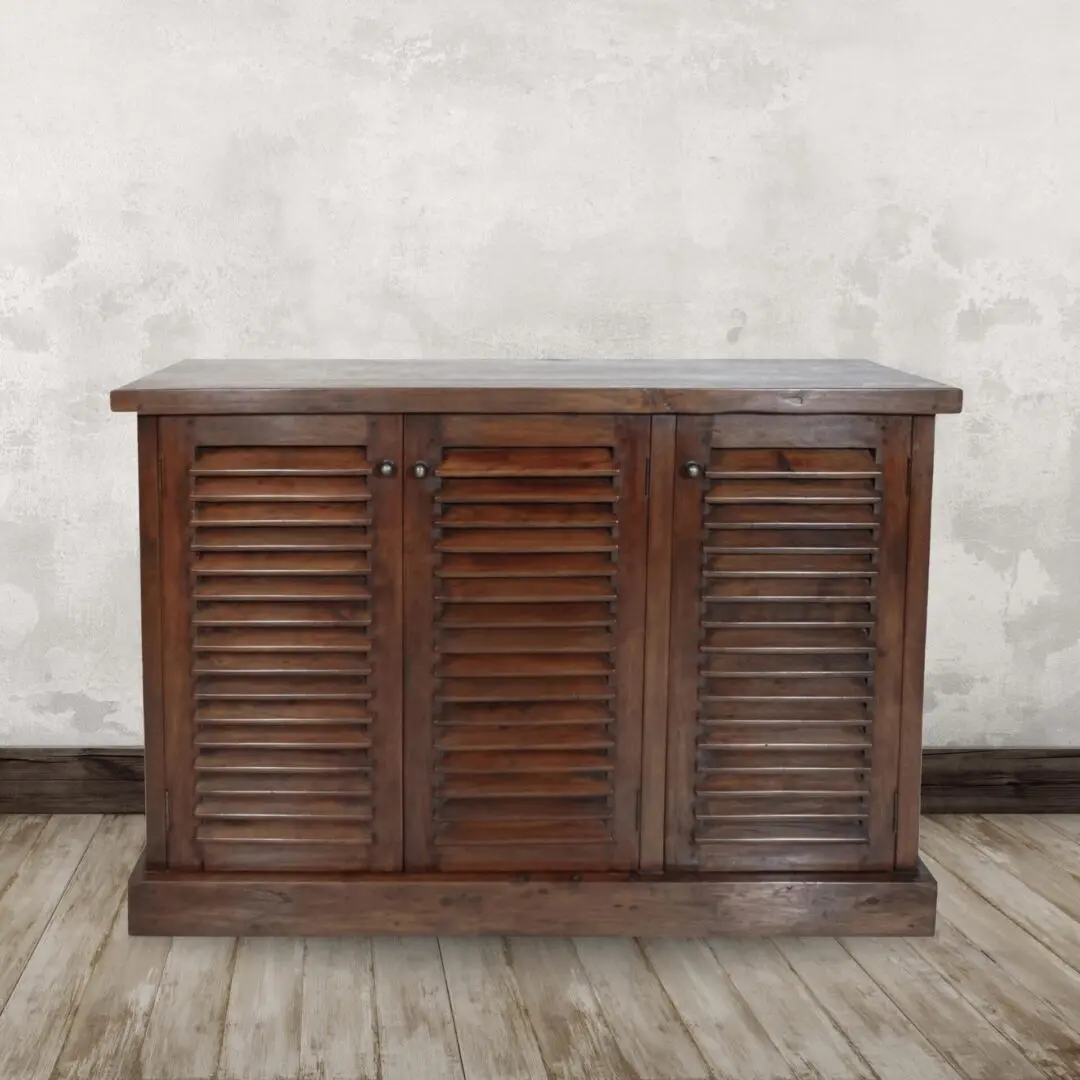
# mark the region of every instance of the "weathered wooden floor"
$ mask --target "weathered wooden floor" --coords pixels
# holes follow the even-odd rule
[[[0,819],[0,1080],[175,1080],[292,1078],[414,1080],[668,1080],[716,1076],[733,1080],[915,1080],[1080,1078],[1080,817],[954,817],[925,820],[923,851],[941,886],[939,932],[935,939],[627,940],[589,939],[132,939],[126,934],[125,883],[142,842],[142,819],[134,817],[11,817]]]

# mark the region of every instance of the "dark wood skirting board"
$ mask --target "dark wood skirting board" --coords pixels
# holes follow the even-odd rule
[[[962,813],[1080,813],[1080,748],[1030,749],[991,748],[987,749],[932,749],[924,751],[921,793],[923,813],[934,814]]]
[[[669,936],[810,934],[928,936],[934,933],[937,884],[923,865],[907,876],[857,874],[715,875],[664,877],[653,880],[612,875],[547,876],[524,879],[508,875],[349,875],[151,872],[140,858],[129,884],[129,932],[138,935],[190,934],[228,936],[303,934],[317,927],[320,935],[371,934],[520,934]]]
[[[112,748],[104,749],[72,748],[40,749],[0,747],[0,813],[41,814],[95,813],[134,814],[144,811],[144,751],[140,748]]]
[[[922,756],[922,812],[932,814],[963,813],[1080,813],[1080,748],[1022,749],[926,749]],[[36,749],[0,748],[0,813],[48,814],[53,813],[143,813],[143,750],[136,748],[98,749]]]

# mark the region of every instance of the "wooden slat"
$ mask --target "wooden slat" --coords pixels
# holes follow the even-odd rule
[[[449,530],[438,540],[437,549],[443,553],[504,554],[511,553],[545,552],[550,553],[612,552],[617,550],[617,544],[609,529],[548,527],[526,529],[516,528]]]
[[[101,821],[97,815],[80,815],[68,817],[51,817],[37,830],[21,837],[16,829],[9,833],[2,858],[7,862],[4,875],[9,875],[0,895],[0,954],[4,961],[0,968],[0,1015],[55,910]]]
[[[602,1012],[633,1075],[661,1080],[687,1080],[708,1077],[708,1069],[668,997],[634,941],[615,938],[576,938],[574,945]]]
[[[379,936],[372,940],[375,980],[375,1000],[378,1036],[379,1077],[383,1080],[465,1080],[438,940],[433,937],[398,938]]]
[[[221,1048],[219,1075],[223,1080],[259,1080],[294,1077],[299,1071],[303,978],[303,940],[298,938],[244,938],[238,943]]]
[[[440,943],[447,984],[453,1008],[455,1029],[466,1076],[471,1080],[548,1080],[547,1073],[501,938],[443,938]]]
[[[141,1076],[158,1080],[211,1080],[216,1077],[237,942],[230,938],[173,937],[141,1050]]]
[[[576,446],[562,447],[525,447],[472,448],[452,447],[447,450],[438,468],[438,476],[445,478],[530,477],[563,477],[574,478],[583,476],[610,477],[617,475],[611,450],[605,447]]]
[[[713,952],[732,984],[767,1031],[770,1037],[797,1077],[827,1077],[831,1080],[876,1080],[873,1073],[801,980],[794,977],[791,968],[771,941],[742,941],[726,938],[710,941]]]
[[[588,628],[610,628],[614,617],[614,609],[609,602],[549,603],[539,601],[524,603],[498,603],[454,604],[446,607],[441,611],[440,620],[444,632],[440,636],[440,642],[454,640],[453,628],[484,628],[498,630],[513,628],[537,631],[562,630]]]
[[[962,1076],[948,1064],[894,1002],[834,939],[779,939],[775,942],[784,958],[858,1052],[868,1063],[879,1080],[962,1080]]]
[[[571,942],[557,938],[513,938],[508,943],[509,962],[548,1073],[555,1080],[628,1080],[630,1073],[601,1010]]]
[[[127,900],[121,904],[105,945],[93,966],[93,972],[77,1007],[70,1030],[54,1071],[54,1080],[101,1080],[139,1075],[140,1052],[170,946],[170,939],[163,937],[131,937],[127,928]]]
[[[791,1070],[769,1037],[766,1023],[755,1016],[718,963],[707,942],[699,939],[647,939],[640,943],[649,963],[678,1012],[681,1020],[713,1074],[725,1080],[792,1080]]]
[[[373,1080],[378,1074],[378,1042],[376,1032],[375,989],[371,939],[331,939],[309,938],[304,943],[302,1006],[299,1069],[299,1077],[319,1077],[325,1080]]]
[[[0,1076],[29,1080],[50,1080],[73,1020],[76,1007],[90,979],[94,961],[108,935],[121,902],[127,878],[144,841],[143,822],[135,816],[103,818],[25,967],[0,1014]]]
[[[211,527],[203,525],[197,527],[192,543],[192,550],[199,552],[260,552],[301,551],[305,552],[364,551],[371,549],[371,541],[363,528],[309,526],[305,527]]]
[[[196,475],[211,475],[215,473],[243,474],[256,476],[268,473],[278,473],[290,475],[319,474],[342,475],[370,475],[371,469],[360,445],[318,446],[278,445],[268,441],[266,445],[250,446],[200,446],[194,458],[192,473]]]
[[[274,474],[264,475],[242,474],[202,475],[196,470],[192,470],[191,498],[199,503],[220,502],[266,502],[289,501],[328,503],[365,503],[372,497],[364,477],[349,475],[280,475]]]
[[[569,724],[532,726],[522,723],[502,727],[444,726],[436,731],[437,748],[443,752],[454,751],[601,751],[614,747],[614,737],[607,722],[593,725],[575,725]]]
[[[848,938],[843,940],[843,946],[900,1007],[937,1050],[962,1076],[978,1080],[993,1080],[1005,1076],[1019,1080],[1039,1080],[1042,1072],[1024,1057],[1015,1046],[1000,1034],[961,994],[924,960],[910,943],[901,940]]]

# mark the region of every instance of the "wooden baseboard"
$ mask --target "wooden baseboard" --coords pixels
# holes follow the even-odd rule
[[[45,814],[90,813],[136,814],[144,811],[143,781],[144,756],[141,748],[85,749],[81,748],[33,749],[0,747],[0,813]]]
[[[922,812],[932,814],[965,813],[1080,813],[1080,748],[1023,749],[991,748],[987,749],[928,749],[923,754]]]
[[[910,874],[683,874],[646,878],[615,875],[570,875],[359,874],[342,876],[294,873],[250,872],[240,874],[149,871],[141,858],[129,881],[129,932],[134,935],[220,935],[489,934],[613,935],[623,936],[800,935],[928,936],[934,933],[937,883],[923,865]]]
[[[995,749],[927,749],[923,755],[922,808],[924,813],[1080,813],[1080,749]],[[0,747],[0,813],[141,813],[143,809],[143,754],[141,749],[24,749]]]

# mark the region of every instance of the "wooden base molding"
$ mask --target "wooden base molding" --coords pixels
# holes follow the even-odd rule
[[[144,812],[144,751],[140,748],[61,748],[51,749],[0,747],[0,814],[75,814],[80,813],[135,814]]]
[[[1022,749],[997,748],[993,749],[927,749],[922,756],[922,812],[926,814],[965,813],[1080,813],[1080,748]],[[43,814],[86,813],[142,813],[144,809],[143,774],[143,751],[138,748],[92,749],[25,749],[0,747],[0,813]]]
[[[190,873],[149,871],[141,858],[129,882],[129,932],[135,935],[215,935],[492,934],[660,936],[753,935],[933,935],[937,884],[922,863],[914,874],[671,875],[652,879],[622,875],[412,875],[378,874]]]

